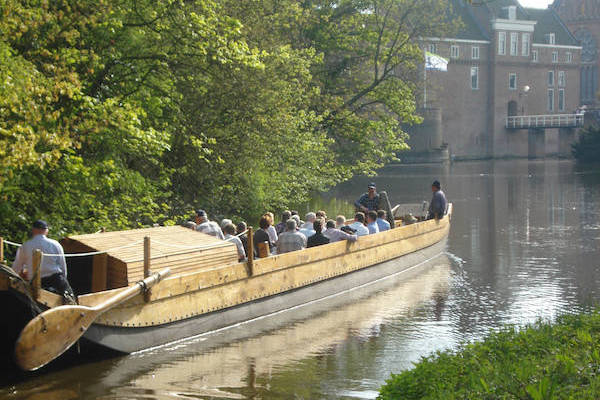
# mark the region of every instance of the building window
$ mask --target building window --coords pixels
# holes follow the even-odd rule
[[[558,53],[557,51],[553,51],[552,54],[552,61],[553,63],[557,63],[558,61]]]
[[[545,37],[546,44],[549,44],[554,45],[555,43],[555,33],[549,33],[544,35]]]
[[[558,107],[559,111],[565,111],[565,93],[564,89],[559,89],[558,94]]]
[[[517,77],[516,73],[509,73],[509,90],[516,90],[517,88]]]
[[[538,51],[536,50],[532,50],[532,61],[534,62],[538,62]]]
[[[473,46],[471,47],[472,53],[472,59],[477,60],[480,58],[479,53],[479,46]]]
[[[524,56],[529,56],[530,49],[530,34],[528,33],[523,33],[522,36],[522,40],[521,55]]]
[[[511,20],[516,20],[516,15],[517,7],[515,6],[509,6],[508,9],[508,19]]]
[[[558,86],[561,87],[565,87],[566,85],[566,78],[565,71],[559,71],[558,74]]]
[[[436,53],[437,51],[437,45],[433,43],[429,43],[431,44],[428,44],[428,51],[431,53]]]
[[[505,55],[506,53],[506,32],[498,32],[498,54],[501,55]]]
[[[571,52],[566,52],[566,61],[567,63],[571,63],[573,58]]]
[[[548,86],[553,87],[554,85],[554,71],[548,71]]]
[[[460,49],[458,45],[451,45],[451,51],[450,56],[455,59],[459,58],[460,50],[458,49]]]
[[[479,67],[471,67],[471,89],[473,90],[477,90],[479,85],[478,86],[479,79],[478,77]]]
[[[552,89],[548,89],[547,107],[548,111],[553,112],[554,110],[554,90]]]
[[[518,54],[518,33],[514,32],[511,32],[510,39],[511,39],[510,46],[510,55],[513,56],[517,56]]]

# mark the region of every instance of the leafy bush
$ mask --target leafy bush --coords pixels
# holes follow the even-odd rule
[[[455,351],[443,351],[424,358],[416,364],[414,369],[392,376],[381,389],[378,399],[528,399],[538,400],[553,399],[600,399],[600,312],[596,312],[562,316],[553,324],[540,321],[522,330],[510,327],[491,335],[482,342],[463,345]]]
[[[580,162],[588,163],[593,162],[600,162],[600,128],[590,127],[589,128],[583,129],[577,143],[573,144],[573,156]]]

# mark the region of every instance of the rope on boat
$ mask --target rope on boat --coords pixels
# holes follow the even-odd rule
[[[4,239],[3,242],[8,245],[11,245],[16,247],[20,247],[23,245],[18,243],[17,243]]]
[[[91,252],[83,253],[79,253],[57,254],[52,254],[42,253],[43,256],[56,257],[60,256],[69,257],[76,257],[91,256],[98,255],[118,250],[125,248],[132,247],[136,245],[140,244],[144,241],[140,240],[125,245],[112,248],[100,251]]]

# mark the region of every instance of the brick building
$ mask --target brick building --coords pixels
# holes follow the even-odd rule
[[[599,93],[599,77],[600,55],[598,48],[600,44],[600,0],[555,0],[552,7],[565,23],[570,30],[579,41],[582,47],[581,64],[581,103],[586,105],[591,108],[600,108]]]
[[[470,159],[512,157],[541,157],[553,154],[568,154],[574,137],[574,128],[580,122],[575,116],[580,103],[580,82],[581,48],[577,40],[562,22],[554,8],[542,9],[525,9],[515,0],[496,0],[492,2],[472,2],[478,5],[461,0],[452,0],[453,11],[463,22],[461,30],[451,38],[428,38],[423,41],[423,49],[450,59],[447,72],[427,70],[425,82],[427,102],[422,112],[426,119],[425,127],[413,127],[411,143],[413,154],[432,155],[446,153],[454,159]]]

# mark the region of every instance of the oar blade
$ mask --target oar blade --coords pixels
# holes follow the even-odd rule
[[[95,318],[95,311],[83,306],[65,305],[50,309],[31,320],[22,331],[15,345],[15,361],[22,369],[30,371],[35,370],[45,365],[59,356],[72,346],[85,332]]]

